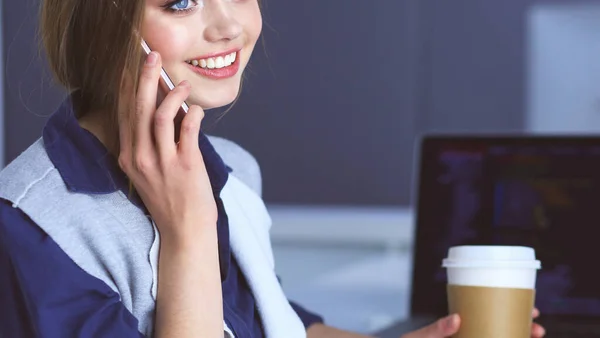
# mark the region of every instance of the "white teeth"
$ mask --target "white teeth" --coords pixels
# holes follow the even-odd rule
[[[200,68],[217,69],[227,67],[234,63],[237,57],[237,52],[232,53],[225,56],[221,56],[214,58],[203,59],[197,60],[188,61],[191,65],[202,67]]]
[[[215,64],[215,68],[221,68],[225,67],[225,62],[223,57],[219,56],[216,60]]]
[[[213,58],[209,58],[207,61],[207,68],[212,69],[216,68],[215,67],[215,59]]]
[[[232,65],[230,64],[234,63],[235,59],[235,58],[233,54],[230,54],[226,56],[226,62],[225,60],[226,66]]]

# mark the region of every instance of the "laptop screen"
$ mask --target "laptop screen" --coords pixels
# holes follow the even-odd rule
[[[600,273],[596,270],[600,263],[600,138],[552,137],[451,137],[426,137],[422,142],[418,186],[417,214],[411,308],[413,314],[432,314],[441,316],[447,313],[445,270],[440,267],[449,247],[457,245],[523,245],[533,247],[542,263],[536,286],[536,306],[546,315],[600,316]]]

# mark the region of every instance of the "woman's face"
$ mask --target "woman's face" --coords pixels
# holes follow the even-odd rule
[[[151,48],[160,53],[163,66],[176,85],[183,80],[189,80],[192,89],[187,103],[198,105],[205,109],[220,107],[229,104],[235,100],[240,88],[242,74],[249,60],[262,28],[262,19],[257,0],[146,0],[146,5],[142,30],[143,37]]]

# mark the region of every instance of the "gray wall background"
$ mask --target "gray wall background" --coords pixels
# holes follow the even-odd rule
[[[267,46],[257,46],[240,101],[217,123],[207,123],[207,131],[239,142],[258,158],[263,169],[265,198],[268,203],[378,205],[405,205],[410,203],[415,141],[420,134],[431,131],[521,131],[525,125],[525,13],[534,0],[522,1],[467,0],[459,1],[412,0],[282,1],[266,0],[264,36]],[[65,95],[54,86],[39,57],[35,36],[38,1],[3,1],[5,76],[5,159],[9,162],[37,138],[47,117]]]

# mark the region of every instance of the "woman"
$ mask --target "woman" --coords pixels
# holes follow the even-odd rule
[[[210,138],[199,131],[205,110],[230,104],[238,95],[242,76],[261,31],[261,16],[258,0],[44,0],[41,12],[41,33],[51,69],[70,95],[47,122],[42,137],[0,173],[0,309],[0,336],[5,337],[238,337],[362,337],[326,326],[320,317],[287,300],[276,278],[268,233],[270,220],[260,196],[260,173],[254,158],[235,144],[219,138]],[[453,315],[407,337],[446,337],[458,331],[460,318]],[[164,97],[158,90],[161,65],[179,85]],[[185,101],[191,106],[181,123],[174,123],[178,108]],[[140,48],[142,38],[156,51],[145,57]],[[539,327],[533,328],[536,336],[544,335]]]

